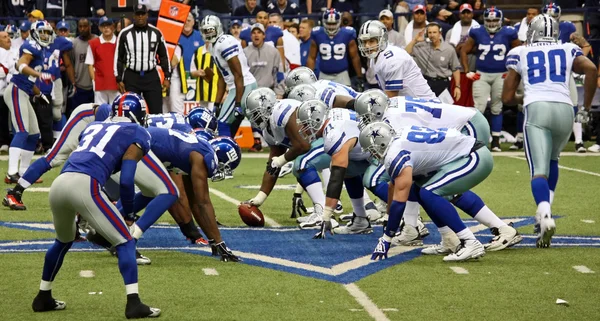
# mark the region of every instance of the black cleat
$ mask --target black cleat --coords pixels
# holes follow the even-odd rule
[[[42,312],[58,310],[64,310],[66,307],[66,303],[52,298],[50,291],[39,291],[38,295],[34,299],[32,304],[32,308],[34,312]]]
[[[161,310],[157,308],[153,308],[146,305],[141,302],[139,298],[138,294],[129,294],[127,297],[127,302],[125,314],[126,318],[129,319],[152,318],[159,317],[161,313]]]

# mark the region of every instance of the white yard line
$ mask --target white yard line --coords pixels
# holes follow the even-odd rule
[[[454,266],[453,267],[449,267],[451,270],[457,274],[469,274],[469,271],[466,269],[462,267],[458,267]]]
[[[577,266],[573,266],[573,268],[577,271],[581,273],[587,274],[588,273],[595,273],[594,271],[587,267],[583,265],[579,265]]]
[[[213,188],[210,188],[209,191],[218,197],[237,206],[242,202],[238,200],[233,198],[222,192]],[[270,218],[263,214],[264,216],[265,223],[270,226],[275,227],[281,227],[281,225],[274,220]]]
[[[579,169],[575,168],[568,167],[560,165],[558,167],[565,170],[581,173],[590,175],[600,177],[600,173],[593,172]],[[524,157],[518,156],[509,156],[510,158],[522,160],[528,160]],[[561,156],[563,156],[562,153]]]
[[[213,268],[203,268],[202,270],[205,275],[210,276],[218,276],[219,274],[217,270]]]
[[[344,287],[366,311],[374,320],[379,321],[389,321],[389,320],[382,310],[378,308],[376,304],[354,283],[346,284],[345,283]]]

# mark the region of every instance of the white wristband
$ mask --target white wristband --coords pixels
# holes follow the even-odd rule
[[[325,206],[323,210],[323,221],[328,221],[332,218],[334,209],[330,207],[326,206]]]
[[[24,68],[28,66],[28,65],[24,63],[20,65],[19,65],[18,69],[19,73],[22,73]]]
[[[270,166],[277,167],[281,167],[287,163],[287,161],[285,157],[285,154],[278,156],[272,158],[272,165]]]
[[[392,241],[392,237],[391,237],[384,233],[383,235],[383,239],[387,242],[391,243]]]
[[[259,192],[252,200],[253,203],[258,206],[262,205],[266,199],[268,195],[265,193],[261,191],[259,191]]]

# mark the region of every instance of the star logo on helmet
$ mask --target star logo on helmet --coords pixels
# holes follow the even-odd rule
[[[312,105],[309,110],[311,114],[315,112],[316,112],[316,106]]]
[[[259,98],[259,99],[263,104],[267,99],[266,95],[261,95]]]
[[[370,98],[370,99],[368,103],[370,106],[379,105],[379,104],[375,98]]]
[[[295,74],[292,78],[294,82],[296,82],[300,81],[300,76],[297,74]]]
[[[378,137],[384,137],[379,133],[379,129],[375,130],[374,129],[371,133],[371,138],[374,139]]]
[[[298,91],[297,94],[299,98],[303,98],[305,94],[303,91]]]

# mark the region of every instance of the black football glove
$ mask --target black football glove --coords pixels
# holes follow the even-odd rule
[[[209,243],[211,245],[212,255],[215,256],[221,256],[221,261],[226,262],[240,262],[241,260],[228,249],[225,243],[225,242],[216,243],[215,244],[213,240],[210,240]]]
[[[357,91],[359,92],[363,92],[365,88],[365,80],[364,76],[359,76],[361,77],[357,77],[356,80]]]
[[[307,210],[303,202],[302,195],[303,194],[295,193],[293,194],[292,205],[292,210],[290,218],[295,218],[307,214]]]
[[[266,172],[272,176],[278,177],[281,169],[280,167],[272,167],[271,164],[272,163],[271,160],[269,160],[267,161]]]
[[[327,231],[328,232],[333,236],[334,234],[332,227],[332,225],[331,220],[326,220],[321,224],[321,228],[320,231],[313,236],[313,239],[325,239]]]

